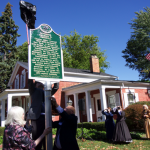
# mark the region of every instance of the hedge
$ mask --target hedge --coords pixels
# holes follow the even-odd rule
[[[3,136],[5,127],[0,127],[0,136]]]
[[[83,122],[83,128],[90,129],[96,129],[98,131],[106,131],[105,126],[105,122]],[[82,123],[78,123],[78,128],[82,128]]]
[[[106,140],[106,131],[98,131],[95,129],[89,129],[91,130],[84,128],[83,129],[83,134],[84,132],[83,137],[84,139],[88,139],[99,140]],[[132,139],[141,139],[143,135],[143,134],[136,132],[130,132]],[[82,134],[80,133],[82,133],[82,129],[80,128],[78,128],[77,131],[76,138],[80,138],[81,139],[82,138]]]

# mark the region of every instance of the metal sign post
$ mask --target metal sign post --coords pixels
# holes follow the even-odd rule
[[[51,115],[52,117],[51,111],[52,113],[51,108],[51,100],[49,98],[51,95],[51,82],[45,82],[45,121],[46,119],[45,124],[46,128],[48,127],[52,127],[52,119]],[[48,150],[52,150],[53,148],[52,133],[49,133],[46,137],[46,149]]]
[[[29,75],[28,78],[30,79],[34,79],[38,81],[45,81],[45,122],[46,128],[50,126],[52,127],[52,120],[51,101],[48,99],[51,95],[51,86],[52,82],[58,82],[62,80],[64,76],[63,59],[63,55],[61,47],[61,36],[55,33],[49,25],[45,24],[41,24],[38,28],[34,29],[30,29],[30,42],[28,54]],[[52,150],[52,133],[51,133],[47,135],[46,139],[46,146],[47,150]]]

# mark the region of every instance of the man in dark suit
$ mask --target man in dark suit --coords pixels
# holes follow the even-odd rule
[[[57,103],[55,98],[54,97],[50,97],[50,99],[52,102],[54,106],[55,106],[61,117],[62,118],[58,121],[52,122],[52,128],[57,128],[57,132],[54,144],[53,150],[79,150],[79,149],[76,138],[77,124],[77,116],[75,116],[75,111],[74,107],[70,106],[69,106],[64,109],[60,107]]]
[[[35,82],[35,80],[29,79],[28,80],[28,85],[29,91],[32,101],[30,108],[28,112],[27,119],[31,120],[32,130],[32,139],[35,140],[40,137],[40,136],[43,132],[45,128],[45,111],[44,98],[45,100],[44,95],[44,93],[43,88],[44,90],[44,86],[43,84],[39,82]],[[44,150],[46,149],[45,144],[45,138],[43,138],[43,139],[35,149],[37,150],[41,150],[43,144]]]

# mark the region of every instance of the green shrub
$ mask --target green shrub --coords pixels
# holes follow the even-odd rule
[[[150,102],[144,101],[140,101],[142,102],[133,103],[135,104],[130,105],[124,110],[126,114],[125,117],[126,115],[126,122],[129,128],[129,130],[136,130],[134,129],[139,130],[144,130],[144,120],[142,118],[143,105],[145,104],[148,105],[148,106],[150,110]]]
[[[0,146],[3,142],[3,136],[0,136]]]
[[[94,140],[106,140],[106,132],[104,131],[98,131],[95,129],[89,129],[83,128],[83,133],[84,133],[83,136],[84,139],[91,139],[92,138]],[[77,131],[76,137],[78,138],[82,138],[82,129],[80,128],[78,128]]]
[[[105,122],[83,122],[83,128],[90,129],[96,129],[98,131],[106,131],[105,126]],[[82,123],[78,123],[78,128],[81,128],[82,127]]]
[[[0,127],[0,136],[3,136],[5,127]]]
[[[137,132],[130,132],[132,139],[138,139],[142,138],[142,135],[144,134]]]
[[[52,128],[52,134],[55,135],[56,135],[57,129],[58,128]]]
[[[88,139],[92,138],[94,140],[106,140],[106,131],[98,131],[95,129],[89,129],[83,128],[83,133],[84,133],[83,136],[84,139]],[[130,132],[132,139],[140,139],[141,138],[143,134],[138,132]],[[82,129],[80,128],[78,128],[77,131],[76,137],[78,138],[82,138]]]

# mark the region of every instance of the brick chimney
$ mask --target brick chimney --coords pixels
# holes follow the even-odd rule
[[[99,60],[99,58],[95,55],[91,55],[90,60],[90,68],[91,72],[95,72],[100,73]]]

